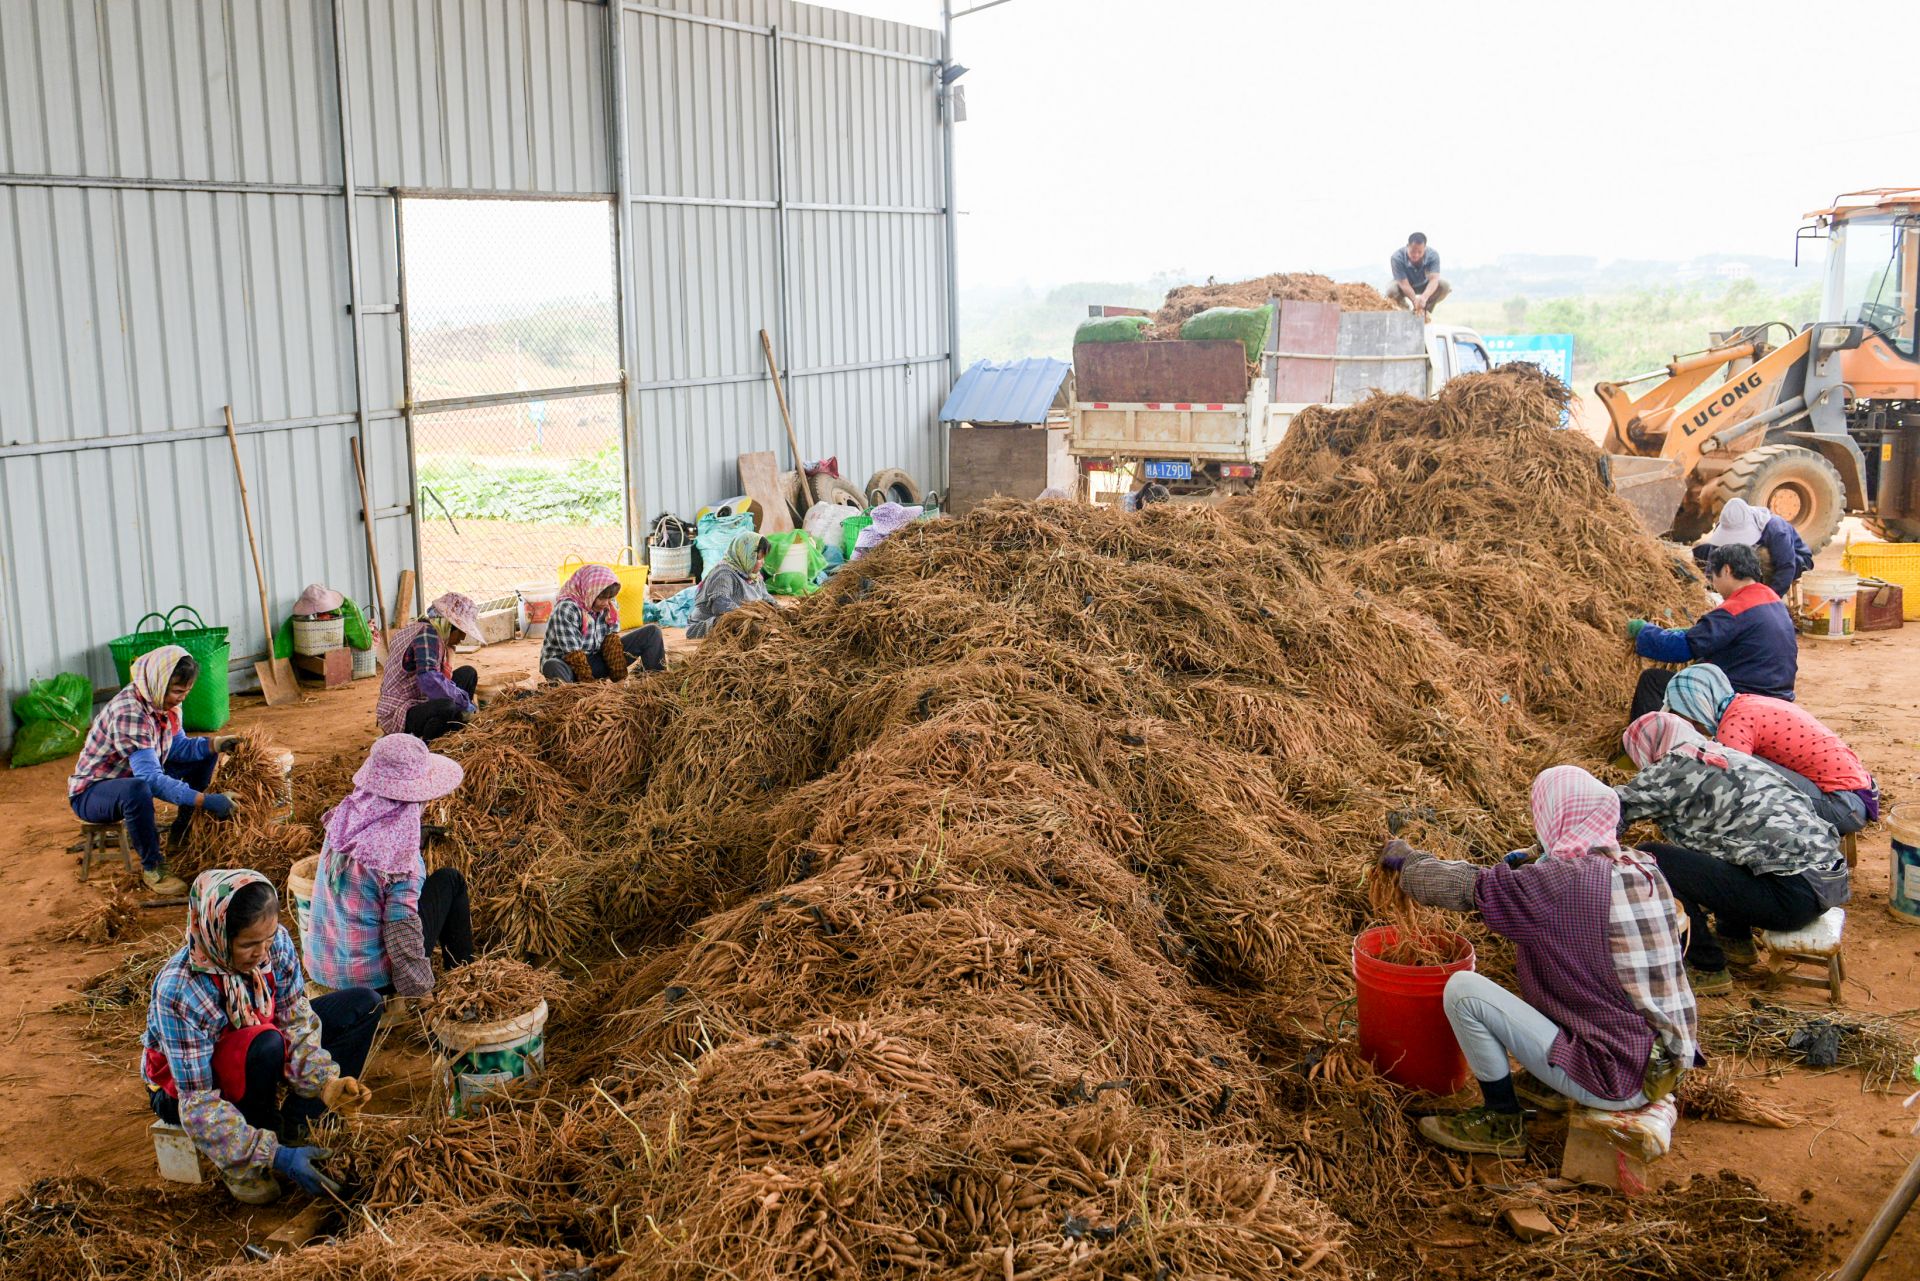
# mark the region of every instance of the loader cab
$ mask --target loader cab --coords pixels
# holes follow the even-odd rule
[[[1920,262],[1920,214],[1868,214],[1836,221],[1830,231],[1823,315],[1826,320],[1866,326],[1910,359],[1916,355],[1915,265]]]

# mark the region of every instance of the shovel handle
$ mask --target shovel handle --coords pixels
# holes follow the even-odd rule
[[[273,643],[273,629],[270,621],[266,582],[251,513],[250,502],[244,469],[238,448],[231,407],[227,404],[224,408],[225,431],[231,450],[240,492],[241,502],[258,590],[261,619],[271,662]]]

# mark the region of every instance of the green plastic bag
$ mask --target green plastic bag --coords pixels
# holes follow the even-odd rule
[[[1237,340],[1245,346],[1248,363],[1259,363],[1273,316],[1273,308],[1270,304],[1255,308],[1212,308],[1193,315],[1181,326],[1180,335],[1183,340]]]
[[[27,692],[14,701],[14,711],[23,726],[15,736],[11,764],[13,768],[29,767],[75,754],[81,749],[91,720],[93,689],[87,677],[74,673],[63,673],[50,680],[32,681]]]
[[[795,596],[810,594],[819,589],[816,581],[826,566],[821,541],[802,530],[767,535],[769,551],[765,562],[768,588],[773,594]],[[805,571],[782,569],[796,540],[804,539],[806,566]]]
[[[1120,316],[1090,319],[1080,323],[1075,332],[1074,343],[1100,343],[1137,342],[1142,340],[1142,331],[1153,323],[1152,317],[1142,316]]]
[[[852,558],[859,533],[872,524],[872,516],[865,514],[847,518],[841,525],[841,545],[843,558],[849,562]]]

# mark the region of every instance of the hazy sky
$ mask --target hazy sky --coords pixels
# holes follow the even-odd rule
[[[969,116],[956,133],[963,283],[1141,278],[1166,269],[1225,276],[1380,262],[1413,229],[1425,230],[1450,264],[1470,267],[1511,251],[1677,260],[1715,251],[1790,257],[1799,216],[1845,189],[1920,183],[1920,116],[1895,50],[1920,49],[1920,5],[1615,0],[1611,3],[1410,3],[1361,0],[1309,5],[1273,0],[1016,0],[956,22],[955,57],[965,65]],[[844,0],[836,7],[937,26],[937,0]]]

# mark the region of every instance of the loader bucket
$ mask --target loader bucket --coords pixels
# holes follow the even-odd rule
[[[1672,530],[1686,487],[1686,479],[1678,463],[1669,459],[1610,454],[1603,456],[1612,490],[1633,509],[1650,533],[1663,538]]]

